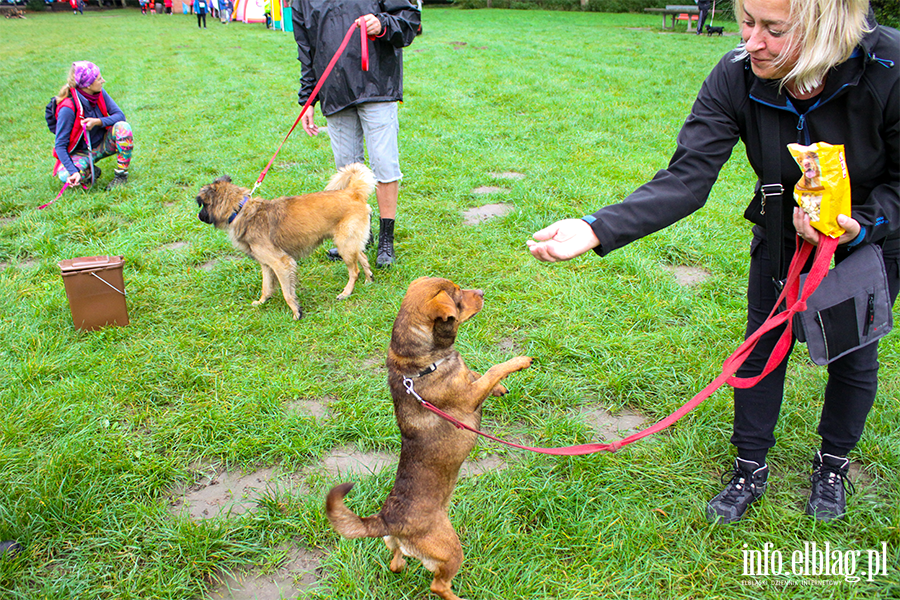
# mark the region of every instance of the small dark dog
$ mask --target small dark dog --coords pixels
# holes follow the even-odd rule
[[[460,600],[451,590],[451,581],[464,559],[460,541],[448,517],[448,508],[461,466],[476,443],[477,434],[460,428],[423,407],[413,393],[473,428],[479,428],[483,403],[488,396],[503,396],[508,390],[500,382],[510,374],[532,365],[531,357],[520,356],[491,367],[482,375],[469,369],[454,346],[459,325],[478,313],[483,305],[483,291],[461,289],[448,279],[421,277],[409,286],[394,324],[387,361],[389,385],[402,442],[395,483],[379,514],[361,518],[347,508],[343,499],[354,485],[346,482],[332,489],[327,496],[326,511],[329,521],[342,536],[349,538],[382,537],[393,553],[389,569],[397,574],[407,565],[403,555],[417,558],[434,575],[430,590],[445,600]]]
[[[706,28],[708,37],[718,33],[719,37],[723,35],[724,27],[717,27],[709,25],[706,25]]]

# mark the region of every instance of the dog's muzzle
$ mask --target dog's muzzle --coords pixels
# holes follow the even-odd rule
[[[203,207],[198,216],[199,220],[205,223],[210,224],[214,224],[213,220],[209,214],[206,207]]]

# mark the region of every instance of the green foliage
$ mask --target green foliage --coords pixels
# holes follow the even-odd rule
[[[877,20],[880,24],[896,28],[900,28],[900,0],[871,0],[871,4],[876,16]]]
[[[280,296],[254,307],[260,284],[259,266],[233,249],[224,233],[197,220],[198,188],[224,173],[250,188],[299,113],[295,96],[300,72],[292,35],[238,23],[199,30],[192,16],[143,16],[135,9],[34,15],[2,23],[0,211],[0,539],[18,538],[27,550],[14,561],[0,561],[0,599],[203,599],[219,571],[252,564],[268,572],[280,568],[279,547],[294,544],[323,552],[320,588],[301,596],[309,599],[376,600],[426,597],[430,578],[417,560],[400,576],[391,575],[381,540],[343,540],[334,534],[321,511],[324,493],[339,477],[304,475],[334,449],[347,446],[396,454],[400,444],[383,367],[394,317],[409,282],[427,274],[485,290],[485,309],[461,327],[458,347],[472,369],[482,370],[520,353],[535,357],[534,366],[509,378],[510,394],[484,403],[484,428],[527,443],[559,446],[605,438],[584,422],[588,410],[631,408],[653,422],[676,409],[717,375],[722,361],[743,339],[749,226],[741,215],[756,180],[738,146],[704,208],[673,226],[601,259],[591,254],[557,265],[537,263],[524,247],[533,232],[563,217],[578,217],[621,199],[667,164],[681,125],[706,75],[737,38],[660,33],[658,16],[557,11],[464,11],[427,5],[423,34],[405,53],[404,102],[400,109],[402,183],[396,233],[399,263],[339,303],[347,270],[318,251],[297,266],[298,295],[306,316],[295,323]],[[720,489],[719,474],[730,462],[731,397],[724,389],[667,431],[613,454],[552,459],[480,441],[474,455],[504,460],[508,469],[461,480],[450,506],[467,557],[454,585],[460,596],[485,600],[556,599],[896,598],[900,511],[900,336],[894,333],[881,342],[879,394],[854,460],[862,469],[845,524],[821,528],[802,515],[825,377],[797,348],[791,360],[769,491],[738,527],[709,527],[703,517],[704,502]],[[42,111],[75,59],[96,61],[137,136],[128,187],[105,193],[112,158],[99,163],[105,174],[93,192],[71,191],[45,210],[36,210],[58,193]],[[808,541],[846,551],[888,547],[890,574],[873,582],[810,578],[829,585],[785,585],[806,579],[742,577],[742,552],[769,543],[788,553]],[[244,470],[278,466],[305,484],[261,499],[255,512],[193,522],[168,510],[179,489],[199,482],[197,463]],[[59,260],[101,254],[123,255],[130,325],[90,333],[73,330]],[[334,169],[329,141],[297,131],[283,148],[258,193],[270,197],[322,189]],[[358,511],[377,511],[393,481],[392,468],[360,478],[347,502]],[[464,224],[464,211],[495,202],[513,207],[509,215],[474,226]],[[679,285],[666,267],[702,267],[710,278],[693,287]],[[304,398],[330,405],[320,419],[290,409]],[[502,189],[488,196],[475,192],[484,185]]]
[[[42,12],[46,10],[46,3],[42,0],[28,0],[26,5],[29,11],[36,12]]]

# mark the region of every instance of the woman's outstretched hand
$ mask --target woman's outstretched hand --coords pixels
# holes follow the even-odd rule
[[[565,219],[557,222],[533,234],[534,239],[526,242],[532,255],[538,260],[546,262],[556,262],[568,260],[584,253],[598,246],[599,242],[588,223],[580,219]]]

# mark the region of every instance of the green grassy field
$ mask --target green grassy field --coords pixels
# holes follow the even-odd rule
[[[462,327],[456,347],[477,371],[521,353],[535,357],[534,366],[507,379],[510,395],[486,402],[484,428],[531,445],[560,446],[600,439],[583,417],[589,410],[636,411],[650,423],[672,412],[712,380],[743,336],[749,224],[741,218],[755,180],[738,146],[703,210],[602,260],[592,255],[554,266],[533,261],[524,244],[533,232],[560,218],[583,215],[621,199],[667,163],[675,137],[707,72],[739,38],[662,33],[656,16],[504,11],[465,11],[427,6],[423,34],[405,53],[405,100],[400,110],[402,182],[397,230],[398,264],[342,302],[334,300],[346,279],[345,267],[325,260],[323,248],[298,266],[298,295],[306,316],[296,323],[280,296],[253,308],[261,284],[258,266],[232,249],[225,234],[197,220],[196,191],[223,172],[250,188],[297,115],[298,64],[293,36],[242,23],[199,30],[193,16],[143,16],[136,10],[32,15],[0,23],[0,115],[0,539],[17,538],[26,548],[16,560],[0,562],[0,598],[209,598],[221,573],[249,568],[268,574],[282,567],[285,545],[318,553],[317,583],[302,592],[304,598],[387,599],[427,597],[430,574],[415,560],[402,576],[387,571],[388,553],[380,540],[342,540],[329,527],[321,506],[325,492],[342,478],[314,471],[335,448],[396,454],[400,447],[383,365],[394,317],[409,281],[426,274],[485,290],[485,310]],[[802,515],[826,371],[811,364],[800,346],[792,359],[767,494],[739,525],[714,528],[703,519],[704,503],[720,489],[719,475],[731,462],[731,392],[723,389],[671,429],[615,453],[555,459],[480,441],[472,458],[496,458],[506,467],[460,480],[450,512],[467,556],[453,588],[472,600],[511,599],[899,598],[900,560],[900,335],[882,341],[879,396],[853,459],[861,467],[847,522],[825,527]],[[52,138],[41,115],[73,60],[96,61],[135,132],[134,160],[127,189],[68,193],[48,209],[38,211],[61,187],[50,175]],[[58,260],[104,254],[122,255],[131,324],[87,334],[73,329]],[[198,485],[202,471],[251,472],[272,467],[302,483],[268,491],[248,513],[193,520],[172,511],[179,490]],[[320,190],[334,169],[327,137],[309,138],[299,129],[284,147],[259,192],[268,197]],[[867,551],[887,549],[888,574],[850,582],[845,577],[790,575],[790,556],[810,543],[860,555],[856,576],[866,569]],[[361,515],[377,511],[393,481],[392,467],[358,481],[347,503]],[[782,552],[786,575],[745,575],[744,553],[766,548]],[[464,225],[464,211],[493,203],[507,203],[513,211],[475,226]],[[710,277],[695,286],[680,285],[666,267],[703,268]],[[300,401],[328,406],[320,419],[290,408]],[[482,186],[502,188],[491,195],[474,192]],[[101,186],[113,176],[107,159]]]

